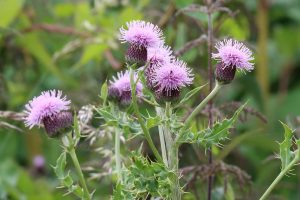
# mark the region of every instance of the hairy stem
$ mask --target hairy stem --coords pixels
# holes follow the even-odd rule
[[[121,168],[121,164],[120,147],[120,141],[121,133],[120,129],[116,127],[115,130],[115,156],[116,168],[118,179],[118,181],[122,182]]]
[[[84,191],[84,195],[86,200],[91,200],[91,197],[86,184],[84,176],[79,163],[75,150],[75,146],[74,145],[70,145],[68,149],[68,152],[71,157],[72,160],[75,167],[75,169],[79,178],[80,183]],[[72,134],[68,134],[68,139],[70,143],[71,141],[72,143],[73,139],[71,135]]]
[[[163,127],[162,125],[158,125],[159,137],[160,139],[161,149],[163,161],[166,166],[168,166],[167,152],[166,147],[165,137]],[[161,113],[163,113],[161,108],[159,107],[155,107],[157,115],[162,116],[164,115]]]
[[[145,137],[148,143],[156,158],[159,162],[163,162],[163,160],[154,144],[152,140],[149,132],[145,125],[145,123],[143,119],[142,118],[141,114],[140,114],[137,102],[136,91],[136,83],[134,83],[134,72],[132,68],[130,68],[130,79],[131,85],[132,99],[132,103],[134,111],[137,117],[139,123],[141,127]]]
[[[290,164],[285,167],[276,178],[272,183],[267,189],[261,197],[260,200],[265,200],[274,188],[284,176],[285,175],[289,172],[294,165],[298,162],[300,157],[299,151],[298,149],[295,153],[295,157],[290,163]]]
[[[174,174],[172,178],[173,185],[172,190],[172,195],[171,193],[172,200],[181,200],[181,190],[179,181],[178,166],[178,161],[179,163],[178,156],[178,146],[176,145],[172,145],[171,151],[170,154],[170,167],[174,172]]]
[[[178,165],[179,163],[178,152],[179,148],[176,144],[172,137],[171,129],[171,125],[170,123],[172,119],[171,120],[172,111],[171,102],[166,102],[165,113],[165,118],[166,122],[165,129],[165,133],[166,141],[168,152],[169,167],[174,173],[172,177],[172,184],[173,182],[172,188],[172,192],[171,194],[172,200],[181,200],[181,189],[179,179]]]

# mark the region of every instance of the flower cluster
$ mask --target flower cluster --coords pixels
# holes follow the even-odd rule
[[[147,86],[153,91],[154,91],[157,98],[166,98],[170,100],[174,97],[178,97],[180,93],[180,89],[191,84],[193,80],[193,75],[184,62],[180,61],[173,56],[173,53],[170,47],[164,44],[165,43],[162,35],[162,31],[155,25],[148,22],[140,21],[133,21],[128,23],[127,24],[127,29],[123,28],[119,29],[121,34],[120,41],[129,43],[129,45],[126,56],[127,61],[139,64],[145,64],[146,62],[145,77],[147,82]],[[116,90],[112,86],[111,91]]]
[[[225,40],[218,42],[215,47],[218,51],[219,52],[215,53],[212,54],[212,58],[213,58],[219,62],[216,66],[215,74],[216,78],[219,82],[223,84],[227,84],[231,82],[233,79],[235,75],[236,70],[248,71],[252,71],[254,68],[254,64],[250,62],[254,59],[251,50],[249,49],[242,43],[232,39],[225,39]]]
[[[68,111],[70,108],[70,101],[66,99],[63,95],[61,91],[51,90],[42,92],[40,96],[33,98],[25,107],[25,117],[24,121],[25,125],[31,128],[34,126],[40,126],[43,124],[47,133],[50,137],[54,137],[58,135],[61,130],[67,128],[71,126],[73,121],[72,113]]]
[[[131,91],[130,72],[128,71],[123,72],[119,72],[117,75],[117,77],[113,77],[113,80],[110,81],[109,93],[109,97],[115,100],[122,105],[129,105],[131,102]],[[136,85],[136,95],[139,100],[142,96],[143,85],[142,84],[139,80]],[[134,81],[137,81],[137,76],[138,75],[134,74]]]

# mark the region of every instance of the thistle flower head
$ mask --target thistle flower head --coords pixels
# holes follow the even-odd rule
[[[137,20],[138,21],[133,21],[126,23],[127,28],[126,30],[123,26],[120,30],[121,35],[120,40],[123,42],[127,42],[132,45],[141,46],[145,47],[146,48],[151,47],[155,47],[160,45],[163,43],[162,36],[162,32],[159,27],[149,22],[148,22]]]
[[[147,50],[144,46],[140,46],[132,44],[132,45],[129,46],[126,53],[126,60],[131,64],[138,63],[136,64],[142,65],[146,63],[147,59]]]
[[[172,56],[172,52],[173,53],[170,47],[162,45],[162,46],[157,47],[153,48],[148,48],[148,50],[147,61],[151,63],[150,64],[154,65],[159,66],[169,63],[174,59],[174,56]]]
[[[155,73],[155,70],[163,65],[170,63],[173,59],[174,61],[174,56],[172,56],[172,52],[170,47],[166,46],[158,46],[160,47],[152,48],[148,48],[148,55],[147,60],[149,64],[145,70],[145,76],[147,83],[148,88],[149,88],[154,91],[155,85],[153,82]]]
[[[213,53],[211,57],[222,63],[222,64],[224,68],[229,67],[234,67],[238,69],[243,70],[250,71],[254,69],[253,63],[250,62],[255,58],[253,58],[251,50],[249,49],[242,43],[232,39],[225,39],[225,40],[218,42],[215,47],[218,51],[217,53]]]
[[[25,106],[25,125],[31,128],[36,125],[40,126],[45,118],[51,118],[51,119],[61,112],[69,110],[70,106],[70,101],[66,99],[66,96],[63,96],[62,91],[51,90],[42,92],[40,96],[36,97],[35,97],[26,105]]]
[[[128,71],[124,71],[126,72],[119,72],[117,75],[117,77],[113,77],[113,79],[114,80],[110,81],[109,92],[109,96],[121,103],[121,105],[129,105],[131,101],[131,89],[130,76],[130,72]],[[137,98],[141,98],[142,96],[143,85],[142,84],[139,80],[136,86],[136,94]],[[134,81],[138,80],[137,79],[137,75],[135,73],[134,75]]]
[[[155,70],[154,82],[157,88],[157,91],[164,95],[165,96],[170,96],[175,93],[177,93],[173,91],[177,90],[178,91],[183,87],[187,86],[191,84],[193,80],[193,74],[191,73],[191,69],[188,68],[184,62],[177,60],[167,64],[160,67]]]

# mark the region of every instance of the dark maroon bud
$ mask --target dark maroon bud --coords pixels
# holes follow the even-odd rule
[[[46,117],[43,119],[43,123],[46,131],[49,137],[53,137],[51,138],[57,137],[61,134],[60,133],[64,132],[70,129],[73,123],[73,116],[71,112],[64,111],[50,117]]]
[[[229,84],[234,79],[236,71],[236,67],[234,66],[226,66],[226,67],[221,63],[217,63],[216,65],[215,72],[215,76],[217,80],[220,84]]]
[[[144,46],[132,45],[134,44],[130,45],[128,49],[127,48],[126,60],[131,64],[136,63],[140,65],[144,65],[146,63],[147,59],[147,50]]]
[[[109,85],[108,92],[108,97],[110,100],[117,101],[120,99],[121,93],[118,88],[115,87],[111,85],[110,87]]]
[[[156,98],[159,103],[167,101],[174,102],[176,102],[179,98],[181,93],[180,90],[176,89],[171,89],[173,90],[168,90],[156,91],[155,94]]]

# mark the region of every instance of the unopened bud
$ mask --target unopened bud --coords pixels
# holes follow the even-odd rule
[[[136,63],[140,65],[144,65],[146,63],[147,59],[147,50],[144,46],[130,45],[128,49],[127,48],[126,60],[130,63]]]
[[[50,117],[46,117],[43,119],[43,123],[46,131],[49,137],[58,137],[60,134],[61,133],[66,131],[72,126],[73,122],[73,116],[71,112],[63,111],[65,112],[61,112],[55,115]]]
[[[236,67],[234,66],[226,66],[226,67],[221,63],[217,63],[216,65],[215,72],[215,76],[217,80],[220,84],[229,84],[234,79],[236,71]]]

